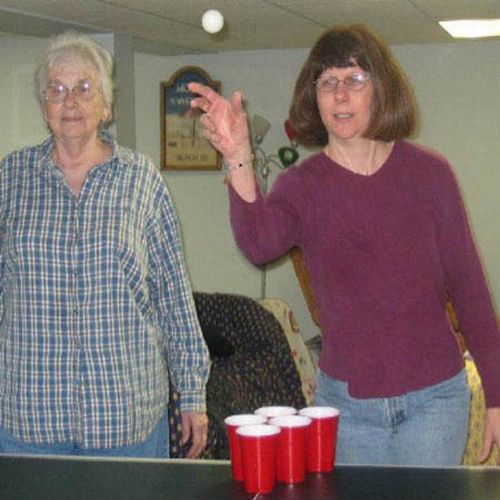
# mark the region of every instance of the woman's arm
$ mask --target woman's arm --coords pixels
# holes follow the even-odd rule
[[[193,82],[188,85],[188,89],[199,96],[191,100],[191,106],[204,112],[200,119],[203,126],[205,136],[218,151],[223,155],[228,168],[229,195],[231,212],[231,223],[237,244],[251,261],[259,265],[279,257],[296,243],[299,230],[300,211],[296,209],[300,197],[293,182],[283,182],[282,176],[277,180],[269,196],[263,196],[257,184],[253,169],[252,147],[249,132],[247,115],[243,106],[241,92],[235,92],[229,101],[210,88]]]
[[[483,449],[480,458],[481,462],[487,459],[494,444],[500,447],[500,393],[498,381],[500,376],[500,335],[493,305],[469,223],[458,184],[450,167],[446,166],[439,184],[441,188],[435,198],[437,207],[436,218],[438,222],[438,236],[441,259],[445,271],[447,286],[461,329],[465,336],[466,343],[477,366],[482,382],[487,406],[485,420]]]

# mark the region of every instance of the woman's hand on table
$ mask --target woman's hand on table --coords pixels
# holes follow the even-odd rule
[[[191,437],[192,440],[192,444],[186,456],[188,459],[198,458],[206,447],[207,443],[208,429],[208,418],[206,412],[181,412],[181,419],[182,433],[181,444],[186,444]]]
[[[492,450],[492,447],[495,443],[500,452],[500,407],[495,407],[493,408],[487,408],[486,412],[484,430],[484,440],[483,449],[480,457],[480,461],[483,462],[487,460]],[[498,465],[500,465],[499,461]]]

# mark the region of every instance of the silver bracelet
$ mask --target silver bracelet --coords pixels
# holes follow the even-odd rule
[[[222,166],[222,170],[225,172],[229,172],[234,171],[246,166],[253,166],[254,159],[254,155],[251,155],[250,159],[247,161],[238,163],[237,165],[231,165],[226,161],[224,159]]]

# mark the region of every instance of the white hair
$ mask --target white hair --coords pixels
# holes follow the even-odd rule
[[[45,107],[45,100],[43,94],[47,87],[49,72],[56,67],[66,64],[88,64],[95,68],[99,76],[104,101],[109,110],[111,119],[113,100],[113,58],[108,50],[88,36],[77,32],[70,31],[54,37],[49,45],[35,74],[35,86],[37,98],[43,110]]]

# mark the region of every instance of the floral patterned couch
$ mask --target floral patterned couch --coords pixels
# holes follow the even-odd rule
[[[316,377],[316,368],[311,358],[310,353],[304,341],[300,331],[299,326],[291,309],[285,301],[275,298],[260,300],[260,304],[271,312],[277,318],[281,325],[286,338],[290,347],[291,353],[301,380],[302,392],[306,401],[308,406],[313,402]]]
[[[471,404],[469,426],[469,435],[467,444],[463,459],[461,464],[468,465],[481,465],[479,460],[481,454],[483,443],[483,433],[485,413],[485,400],[480,377],[478,373],[475,365],[470,355],[466,352],[464,356],[468,382],[471,392]],[[482,465],[495,465],[499,463],[500,454],[498,448],[494,446],[490,455],[486,461]]]

